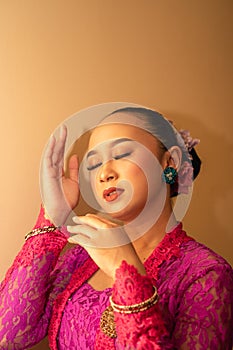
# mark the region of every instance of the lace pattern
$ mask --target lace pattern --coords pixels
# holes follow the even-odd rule
[[[53,307],[53,311],[50,323],[49,332],[48,330],[49,342],[50,348],[53,350],[57,350],[57,340],[58,336],[57,336],[60,326],[63,312],[66,304],[71,295],[99,268],[89,257],[73,274],[69,284],[65,290],[61,293],[59,295],[55,301]]]
[[[55,230],[52,234],[46,233],[29,238],[25,243],[14,261],[13,265],[8,271],[5,278],[0,287],[0,349],[24,349],[35,344],[43,338],[46,334],[49,322],[49,318],[51,313],[53,300],[58,292],[62,289],[67,281],[67,277],[61,282],[57,281],[55,287],[52,282],[56,279],[55,274],[51,276],[52,271],[55,266],[58,256],[65,245],[67,240],[64,234]],[[44,211],[42,207],[37,222],[34,228],[47,226],[52,224],[48,220],[44,218]],[[48,295],[50,297],[48,302]]]
[[[136,350],[173,349],[184,350],[188,349],[231,350],[232,345],[233,285],[233,270],[225,260],[204,246],[187,237],[181,224],[167,234],[145,263],[147,276],[140,276],[134,268],[123,262],[117,273],[117,277],[112,291],[114,301],[123,304],[137,303],[151,296],[154,283],[158,290],[159,302],[149,309],[141,313],[127,315],[117,314],[115,318],[118,337],[116,341],[103,334],[98,327],[95,344],[95,350],[125,349]],[[52,235],[43,235],[32,237],[26,242],[1,286],[0,302],[0,350],[26,349],[36,344],[49,333],[51,350],[81,349],[76,337],[83,337],[78,331],[80,326],[92,322],[96,325],[103,309],[108,305],[107,292],[90,291],[84,295],[85,282],[98,268],[83,248],[76,246],[68,250],[63,256],[59,254],[67,242],[64,233],[57,231]],[[77,307],[89,307],[94,314],[87,312],[76,317]],[[50,224],[41,214],[36,227]],[[81,350],[93,350],[92,346],[86,341]],[[101,305],[95,305],[99,297]]]
[[[99,325],[100,320],[100,316],[108,304],[111,293],[111,289],[110,288],[103,291],[95,291],[88,283],[84,283],[68,300],[65,307],[61,321],[61,325],[59,333],[58,344],[58,349],[67,349],[67,344],[69,345],[69,349],[94,349],[95,343],[96,331]],[[67,337],[67,329],[72,329],[72,334],[70,331],[68,339]]]
[[[151,281],[145,276],[140,276],[133,268],[123,263],[117,273],[117,277],[113,292],[115,302],[127,305],[139,302],[151,296],[151,289],[152,283],[156,282],[160,298],[159,303],[148,310],[138,314],[122,315],[115,312],[115,319],[118,337],[116,343],[110,340],[105,349],[161,349],[165,350],[172,349],[211,349],[231,350],[232,345],[233,313],[233,275],[232,270],[225,260],[204,246],[187,237],[180,223],[172,233],[168,233],[144,264]],[[106,336],[100,331],[97,338],[96,349],[103,349]]]

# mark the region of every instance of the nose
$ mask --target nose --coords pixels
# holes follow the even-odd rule
[[[114,168],[112,164],[112,161],[109,161],[103,165],[100,170],[98,175],[100,183],[106,182],[110,182],[116,180],[118,177],[117,171]]]

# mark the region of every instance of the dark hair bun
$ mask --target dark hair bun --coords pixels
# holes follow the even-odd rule
[[[198,175],[200,171],[201,167],[201,162],[202,164],[201,160],[197,154],[194,148],[192,148],[190,152],[189,152],[192,157],[192,160],[191,160],[193,168],[193,179],[195,179]]]

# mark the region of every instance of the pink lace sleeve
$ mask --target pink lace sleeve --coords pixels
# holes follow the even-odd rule
[[[140,350],[145,349],[151,350],[168,349],[172,349],[172,347],[168,340],[168,335],[158,304],[155,304],[148,309],[142,312],[130,314],[123,314],[116,312],[114,314],[114,319],[116,324],[117,338],[116,349],[136,349]],[[152,280],[147,276],[140,275],[135,267],[130,265],[123,261],[120,267],[116,272],[116,280],[113,289],[113,299],[116,304],[124,305],[128,305],[140,303],[151,297],[154,291]],[[165,343],[163,347],[159,346],[162,342]]]
[[[51,275],[60,253],[67,241],[66,236],[58,230],[51,233],[46,233],[29,238],[25,243],[14,261],[13,265],[8,271],[4,280],[1,285],[0,290],[0,349],[25,349],[37,343],[46,336],[47,329],[51,312],[52,302],[58,292],[63,289],[68,278],[65,270],[59,281],[55,272]],[[44,210],[42,208],[35,227],[43,227],[52,224],[44,216]],[[58,280],[57,281],[54,288],[54,280]]]
[[[233,277],[231,269],[229,265],[218,265],[205,272],[202,276],[194,277],[190,276],[189,284],[182,296],[180,304],[177,310],[177,320],[173,334],[173,341],[177,349],[182,350],[191,349],[228,350],[232,350],[233,326]]]
[[[170,276],[171,283],[166,283],[166,290],[171,294],[169,302],[170,309],[173,309],[174,317],[169,326],[164,323],[168,321],[167,308],[165,300],[161,299],[158,303],[147,310],[142,312],[131,314],[122,314],[115,312],[114,317],[116,323],[117,339],[115,346],[116,349],[133,349],[142,350],[146,349],[150,350],[159,349],[166,350],[170,349],[185,350],[194,349],[207,350],[232,350],[232,332],[233,326],[232,322],[233,306],[233,280],[232,269],[228,264],[222,265],[210,262],[209,269],[187,271],[178,283],[176,272],[174,271],[173,276],[176,276],[176,285],[172,280],[172,276]],[[154,281],[146,276],[141,276],[134,267],[124,262],[117,271],[116,278],[113,290],[113,299],[115,303],[123,305],[135,304],[150,298],[153,293],[152,286]],[[176,270],[180,268],[177,266]]]

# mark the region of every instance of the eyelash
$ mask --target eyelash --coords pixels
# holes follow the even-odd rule
[[[93,170],[98,167],[102,165],[102,163],[98,163],[92,166],[88,167],[87,168],[88,172],[89,171]]]
[[[112,157],[116,160],[129,156],[131,153],[132,152],[128,152],[121,154],[114,157]]]
[[[112,157],[116,160],[118,160],[128,156],[132,153],[130,152],[126,152],[128,153],[121,154],[114,157]],[[102,163],[98,163],[92,166],[86,168],[88,169],[86,170],[90,171],[95,169],[102,165]]]

